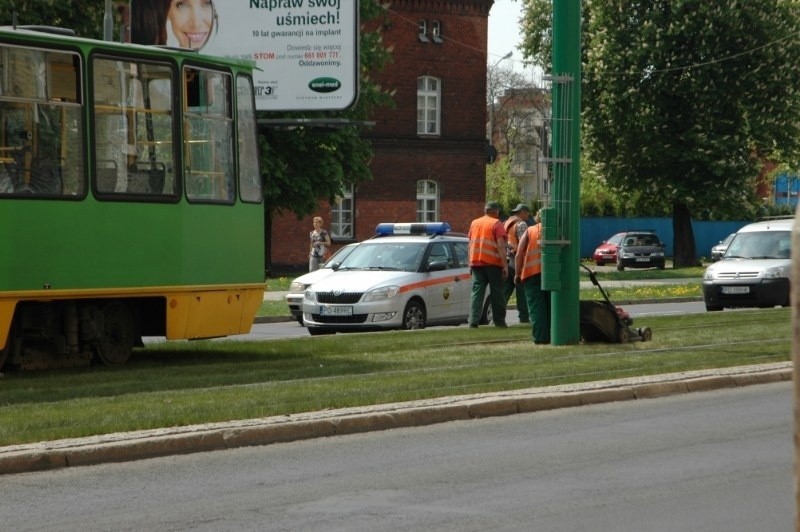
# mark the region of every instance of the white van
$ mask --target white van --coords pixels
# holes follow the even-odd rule
[[[718,311],[724,308],[741,307],[772,307],[777,305],[790,306],[791,246],[791,236],[794,216],[768,219],[747,225],[739,230],[731,241],[721,260],[709,266],[704,273],[703,284],[703,295],[707,311]]]

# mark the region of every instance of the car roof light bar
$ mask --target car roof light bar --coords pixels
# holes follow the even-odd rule
[[[404,235],[441,235],[450,231],[450,225],[445,222],[430,222],[426,223],[379,223],[376,227],[375,231],[377,236]]]

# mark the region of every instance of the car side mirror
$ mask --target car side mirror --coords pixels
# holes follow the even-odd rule
[[[445,261],[433,261],[428,264],[428,272],[440,271],[445,271],[448,267],[448,263]]]

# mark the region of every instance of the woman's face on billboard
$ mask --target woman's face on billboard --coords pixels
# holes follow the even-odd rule
[[[172,0],[167,17],[171,25],[173,32],[181,47],[195,49],[200,49],[208,40],[213,26],[213,5],[211,0]]]

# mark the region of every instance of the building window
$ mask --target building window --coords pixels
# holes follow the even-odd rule
[[[354,236],[353,223],[354,215],[353,186],[351,185],[343,191],[343,195],[337,198],[335,202],[331,206],[331,223],[330,227],[333,238],[344,239],[352,239]]]
[[[512,167],[514,174],[531,174],[535,172],[536,168],[537,151],[535,147],[529,145],[527,146],[518,146],[514,152],[514,158]]]
[[[440,81],[438,78],[427,76],[418,77],[417,92],[417,133],[423,135],[438,135],[440,131]]]
[[[419,20],[419,27],[418,25],[419,30],[418,37],[419,41],[424,42],[430,42],[427,35],[428,31],[428,25],[426,19]]]
[[[417,222],[433,222],[438,221],[439,193],[437,181],[427,180],[419,180],[417,184],[416,201],[417,199]]]
[[[439,44],[443,43],[441,22],[437,20],[433,20],[431,23],[431,35],[434,42]]]

